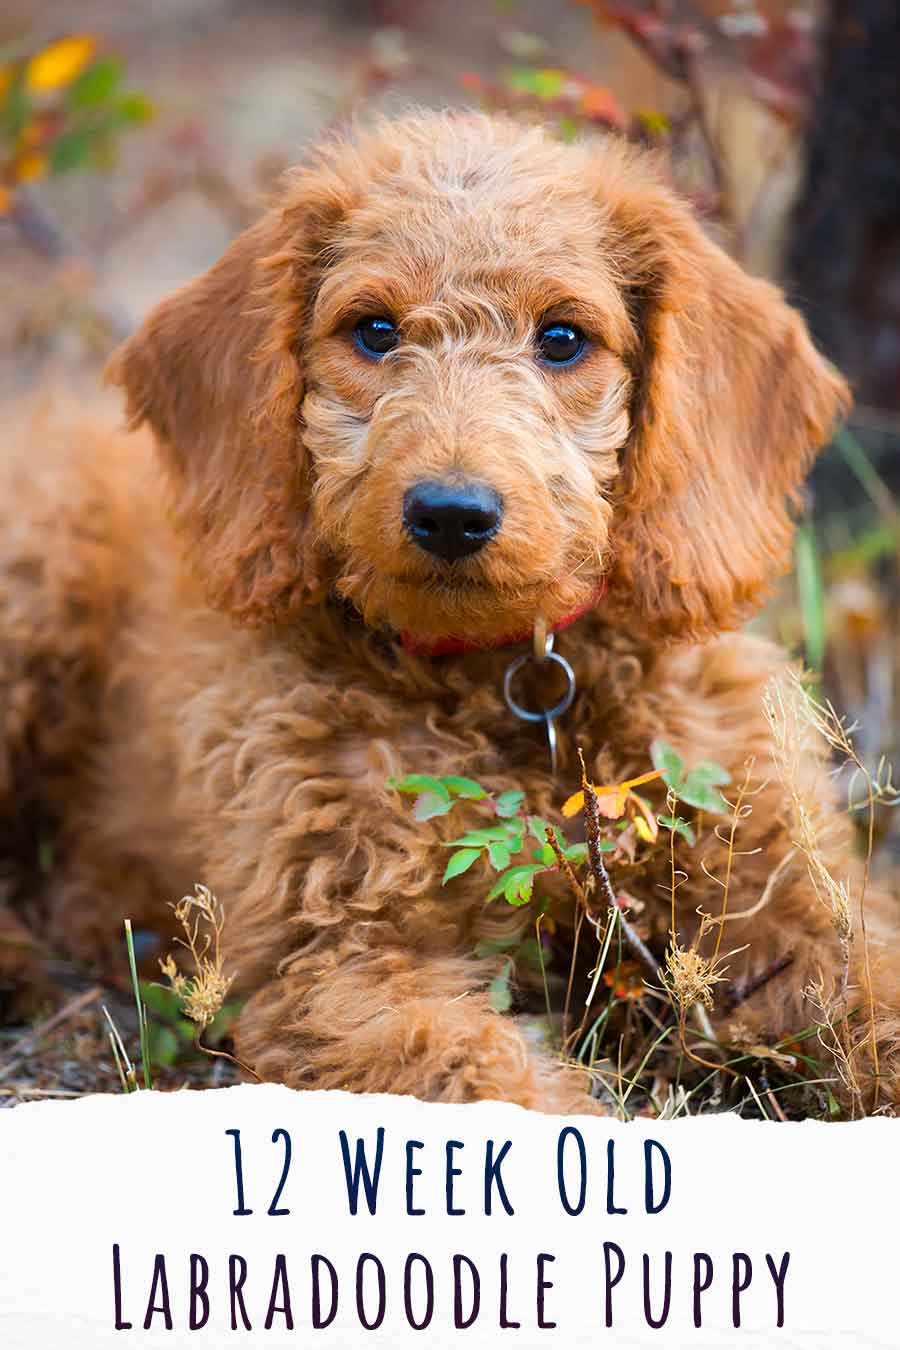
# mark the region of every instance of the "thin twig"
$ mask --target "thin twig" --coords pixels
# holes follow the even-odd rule
[[[250,1066],[234,1055],[226,1051],[211,1048],[203,1044],[201,1039],[202,1033],[202,1028],[198,1027],[194,1039],[195,1048],[208,1056],[227,1061],[245,1073],[251,1076],[259,1083],[263,1082],[261,1076]]]
[[[719,925],[712,960],[714,967],[718,960],[724,929],[724,922],[727,918],[728,904],[735,852],[734,843],[738,823],[743,817],[744,800],[746,796],[755,759],[751,756],[746,762],[744,779],[732,808],[732,813],[727,848],[726,875],[722,888],[723,892],[721,913],[719,917]]]
[[[583,754],[579,748],[578,753],[582,771],[582,789],[584,793],[584,809],[589,862],[598,892],[604,899],[610,911],[618,912],[622,936],[628,946],[650,974],[657,976],[659,963],[629,922],[618,903],[611,881],[603,860],[601,846],[602,821],[597,795],[592,784],[588,781]]]
[[[583,887],[575,874],[570,862],[565,856],[554,827],[547,825],[545,833],[546,840],[554,852],[558,865],[565,877],[576,899],[582,907],[585,913],[589,913],[589,906],[587,896]]]

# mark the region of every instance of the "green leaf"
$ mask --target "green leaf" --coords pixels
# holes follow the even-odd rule
[[[156,114],[156,107],[151,100],[141,94],[131,93],[122,97],[116,104],[116,111],[119,122],[124,125],[140,125],[152,120]]]
[[[664,740],[657,738],[651,744],[651,757],[654,768],[660,771],[667,786],[677,789],[684,775],[684,762],[676,750]]]
[[[55,855],[54,840],[48,835],[42,834],[38,842],[38,855],[37,859],[40,870],[45,874],[50,874],[54,868]]]
[[[524,791],[508,791],[501,794],[495,800],[495,807],[497,815],[501,817],[512,817],[517,813],[524,799]]]
[[[78,77],[69,90],[68,101],[72,108],[85,108],[94,107],[105,102],[115,91],[121,82],[122,70],[121,63],[113,56],[108,56],[92,64]]]
[[[700,761],[689,770],[686,781],[701,783],[712,786],[724,785],[731,782],[731,776],[724,767],[712,761]]]
[[[466,800],[481,800],[486,798],[488,794],[475,780],[460,776],[444,776],[439,781],[453,794]]]
[[[549,822],[540,817],[534,816],[528,816],[528,832],[546,849],[550,847],[547,841],[547,830],[552,828],[554,836],[560,848],[564,848],[565,840],[559,828],[555,826],[551,826]],[[550,849],[551,857],[555,857]]]
[[[93,135],[91,131],[73,131],[62,135],[51,144],[48,154],[51,171],[56,173],[67,172],[80,167],[86,163],[90,157]]]
[[[549,101],[557,97],[565,84],[565,73],[559,70],[544,68],[520,68],[511,72],[507,80],[508,87],[517,92],[530,94],[544,101]]]
[[[34,114],[34,106],[25,88],[20,69],[14,76],[4,98],[0,103],[0,121],[12,139],[16,138],[31,121]]]
[[[413,812],[414,818],[419,821],[425,821],[429,819],[447,814],[452,808],[453,804],[448,796],[441,796],[434,792],[426,791],[416,801]]]
[[[474,955],[478,958],[496,955],[517,946],[520,941],[518,933],[496,938],[479,940],[474,949]]]
[[[693,845],[696,841],[693,829],[683,820],[679,817],[663,816],[659,816],[658,821],[661,826],[679,834],[684,837],[689,844]]]
[[[490,826],[468,832],[464,835],[443,845],[445,847],[467,846],[484,847],[493,842],[509,843],[510,830],[505,826]]]
[[[513,964],[508,961],[501,972],[491,981],[488,989],[491,1005],[494,1010],[501,1013],[509,1011],[512,1005],[512,994],[510,986]]]
[[[149,983],[142,986],[142,995],[146,1006],[155,1014],[168,1020],[176,1021],[180,1018],[179,1002],[173,990],[166,986],[154,983]]]
[[[501,871],[509,866],[511,857],[510,851],[506,844],[499,842],[493,842],[488,845],[488,854],[491,864],[497,872]]]
[[[798,597],[803,625],[807,664],[814,670],[821,671],[824,661],[827,640],[824,590],[819,549],[813,525],[807,523],[798,526],[795,536],[795,566]]]
[[[724,813],[728,811],[728,806],[718,789],[701,783],[693,783],[689,777],[677,787],[677,793],[680,800],[700,810],[712,813]]]
[[[90,166],[94,169],[104,172],[108,171],[116,165],[116,147],[113,135],[108,131],[97,131],[92,140],[90,150]]]
[[[539,943],[535,937],[531,936],[522,941],[517,950],[516,955],[517,962],[531,965],[536,967],[540,967],[541,961],[541,953]]]
[[[399,779],[391,778],[387,780],[388,787],[405,794],[418,795],[423,792],[431,792],[449,801],[450,795],[442,781],[435,777],[427,775],[413,773]]]
[[[152,1026],[150,1034],[150,1053],[154,1063],[171,1067],[177,1063],[180,1055],[181,1045],[176,1033],[170,1026]]]
[[[519,906],[529,903],[532,897],[533,890],[534,874],[526,874],[514,879],[510,879],[504,889],[504,895],[508,903],[515,906]]]
[[[452,855],[448,862],[442,878],[442,886],[450,880],[468,870],[480,856],[480,848],[463,848]]]
[[[518,853],[522,849],[524,844],[525,832],[523,822],[517,818],[507,822],[507,836],[505,841],[506,845],[512,853]]]
[[[585,843],[577,843],[570,846],[564,850],[564,857],[569,861],[577,865],[584,864],[588,858],[588,845]],[[605,851],[611,851],[615,846],[614,841],[601,841],[600,847]]]
[[[577,121],[569,115],[564,115],[560,117],[557,126],[557,131],[560,138],[566,144],[572,143],[577,137],[579,131],[579,127]]]
[[[545,868],[552,868],[556,862],[556,858],[553,848],[546,842],[540,849],[533,851],[532,856],[535,860],[540,861]]]
[[[501,874],[488,894],[487,901],[493,900],[503,894],[512,903],[526,903],[530,898],[535,874],[547,870],[540,864],[520,864],[509,869]]]

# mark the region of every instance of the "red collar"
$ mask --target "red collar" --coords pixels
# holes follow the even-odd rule
[[[446,655],[465,654],[481,651],[496,650],[519,645],[530,640],[533,632],[528,630],[483,641],[471,641],[464,638],[449,637],[432,640],[421,639],[409,631],[401,632],[400,639],[403,649],[413,655],[433,658]],[[593,609],[602,599],[606,591],[606,582],[604,578],[586,603],[554,624],[550,631],[555,634],[569,627]]]

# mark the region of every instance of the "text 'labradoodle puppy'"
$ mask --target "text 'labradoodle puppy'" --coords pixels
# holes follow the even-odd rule
[[[755,756],[732,874],[724,950],[752,1039],[776,1038],[813,1020],[802,991],[820,976],[834,993],[846,968],[830,912],[817,895],[777,770],[761,695],[783,658],[763,640],[723,634],[753,609],[790,556],[789,503],[847,394],[777,290],[746,275],[706,237],[647,160],[614,140],[581,149],[488,117],[420,115],[327,146],[288,178],[280,201],[204,275],[161,304],[111,361],[135,429],[146,423],[153,438],[74,434],[62,449],[30,444],[2,490],[4,827],[7,850],[27,860],[39,832],[53,831],[54,864],[32,909],[53,943],[91,963],[121,961],[121,917],[161,931],[172,921],[168,903],[202,880],[226,906],[228,955],[249,997],[237,1028],[237,1052],[263,1077],[302,1087],[401,1092],[444,1101],[499,1098],[550,1111],[594,1110],[585,1076],[532,1049],[513,1017],[494,1012],[486,989],[507,958],[475,958],[477,941],[534,929],[531,911],[484,899],[495,875],[481,861],[443,887],[444,842],[485,819],[473,802],[423,824],[387,780],[410,772],[473,777],[493,792],[524,788],[528,808],[552,820],[580,781],[579,746],[591,781],[615,784],[647,770],[653,738],[670,741],[688,766],[711,759],[731,771],[734,792]],[[900,1100],[900,945],[887,900],[869,895],[867,941],[850,944],[847,1048],[870,1103],[876,1045],[880,1102]],[[700,867],[724,877],[728,851],[708,815],[695,820],[696,844],[678,837],[677,931],[686,946],[721,894]],[[661,964],[671,923],[668,849],[661,842],[640,867],[611,874],[636,902],[648,944]],[[530,711],[565,699],[565,667],[529,657],[548,634],[574,673],[574,701],[556,720],[557,770],[551,773],[546,727],[517,718],[504,699],[504,672],[522,654],[511,697]],[[574,901],[556,873],[555,972],[569,972]],[[820,848],[839,879],[849,871],[847,836],[817,823]],[[575,998],[582,1007],[598,945],[582,933]],[[666,793],[656,781],[642,790],[663,813]]]

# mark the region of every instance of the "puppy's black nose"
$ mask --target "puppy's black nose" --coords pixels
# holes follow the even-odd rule
[[[408,490],[404,498],[404,523],[413,540],[426,551],[450,563],[476,553],[498,533],[502,517],[502,501],[498,493],[485,485],[469,483],[449,484],[433,481],[422,481]]]

